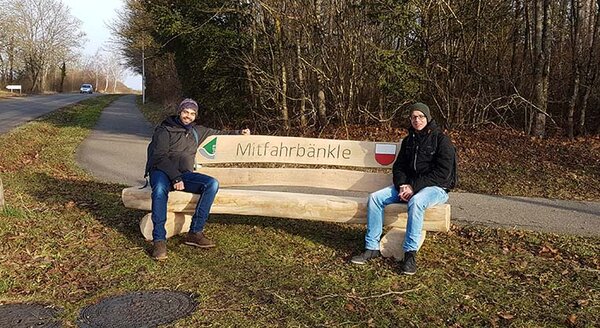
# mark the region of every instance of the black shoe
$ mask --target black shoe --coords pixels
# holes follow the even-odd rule
[[[379,250],[366,250],[366,251],[359,255],[355,256],[351,259],[351,263],[358,264],[364,264],[370,260],[381,256],[381,254]]]
[[[417,270],[416,259],[416,251],[409,251],[404,253],[404,258],[401,264],[401,270],[403,274],[409,275],[413,275],[415,274]]]

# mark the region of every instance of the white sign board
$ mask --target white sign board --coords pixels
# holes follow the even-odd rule
[[[14,90],[19,90],[21,94],[22,86],[20,85],[7,85],[6,88],[10,90],[12,92],[14,92]]]
[[[344,166],[379,168],[391,168],[400,147],[395,143],[323,139],[257,135],[246,136],[236,135],[213,135],[205,140],[199,147],[196,157],[196,161],[201,164],[218,163],[237,163],[241,162],[270,163],[284,163]]]

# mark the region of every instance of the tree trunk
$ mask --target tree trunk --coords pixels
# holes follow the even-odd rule
[[[533,103],[537,108],[534,116],[532,135],[539,137],[544,137],[547,111],[548,86],[549,80],[549,37],[550,15],[549,0],[536,0],[535,15],[535,40],[534,51],[535,55],[534,70],[534,88]]]
[[[277,53],[274,57],[274,60],[278,61],[278,64],[274,67],[279,67],[280,71],[280,82],[281,90],[279,96],[281,100],[280,103],[281,119],[283,120],[283,124],[286,131],[289,130],[289,114],[287,104],[287,72],[285,62],[285,57],[283,51],[283,35],[282,22],[280,17],[276,14],[274,15],[275,23],[275,41],[277,49]]]
[[[67,63],[63,62],[61,68],[61,78],[59,87],[59,91],[61,94],[64,90],[64,83],[66,76],[66,64]]]
[[[47,85],[47,80],[46,75],[47,77],[48,72],[47,68],[43,68],[41,71],[40,78],[40,84],[41,92],[43,93],[48,90],[46,83]]]
[[[569,138],[574,138],[574,116],[575,110],[579,96],[580,84],[580,79],[578,70],[576,70],[574,79],[574,83],[573,92],[569,103],[567,119],[567,130]]]
[[[590,94],[591,87],[590,86],[586,86],[586,91],[584,94],[581,106],[580,113],[578,129],[578,134],[581,135],[585,135],[586,133],[585,123],[586,117],[586,110]]]
[[[10,50],[8,55],[9,67],[9,77],[8,82],[11,83],[14,81],[14,74],[15,54],[14,55],[15,50],[14,43],[14,39],[11,38]]]
[[[315,8],[314,35],[315,65],[317,69],[316,71],[317,89],[317,112],[320,128],[323,129],[326,123],[326,111],[324,85],[325,81],[322,70],[324,65],[323,51],[324,43],[323,39],[325,34],[323,26],[323,0],[315,0]]]
[[[99,78],[99,73],[97,69],[95,72],[95,82],[94,86],[93,86],[95,90],[93,91],[97,91],[98,90]]]
[[[106,93],[108,89],[109,85],[109,77],[110,76],[106,75],[105,80],[104,93]]]
[[[284,60],[282,58],[281,69],[281,83],[282,88],[281,97],[281,112],[282,118],[286,131],[290,129],[289,117],[289,113],[287,103],[287,72]]]
[[[517,74],[515,73],[520,71],[519,67],[517,67],[517,57],[518,45],[520,42],[521,37],[520,32],[518,27],[519,25],[522,8],[521,9],[521,4],[519,0],[515,1],[515,7],[513,31],[512,35],[511,62],[511,71],[510,75],[511,77],[511,82],[516,85]]]
[[[326,113],[325,98],[325,94],[321,87],[320,89],[319,87],[318,96],[318,112],[319,122],[322,129],[325,126],[326,122]]]
[[[579,0],[571,0],[571,19],[572,25],[570,29],[571,33],[571,38],[572,66],[571,64],[573,75],[573,89],[567,112],[567,133],[569,138],[574,138],[574,116],[578,101],[581,81],[581,56],[580,56],[582,45],[580,37],[582,24],[581,10],[582,6],[580,5]]]
[[[300,124],[303,131],[307,128],[306,105],[306,100],[305,83],[303,69],[303,65],[301,55],[300,39],[298,38],[296,41],[297,70],[298,79],[300,95]]]
[[[31,90],[32,93],[36,93],[38,90],[39,86],[38,82],[39,78],[38,79],[39,71],[36,70],[32,68],[30,71],[31,75],[31,79],[32,83]]]

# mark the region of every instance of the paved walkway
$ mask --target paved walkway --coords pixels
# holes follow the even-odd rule
[[[104,110],[94,130],[78,149],[76,157],[80,166],[100,180],[124,184],[129,186],[138,185],[143,185],[147,146],[151,138],[153,127],[143,116],[135,104],[135,95],[128,95],[120,98]]]
[[[480,224],[511,229],[521,229],[587,236],[600,236],[600,202],[589,202],[567,201],[538,198],[496,196],[454,192],[449,195],[452,208],[452,222],[460,224]],[[151,137],[152,127],[143,117],[135,105],[135,95],[121,97],[104,111],[94,131],[78,150],[77,157],[80,164],[95,176],[106,181],[121,183],[131,186],[144,183],[143,174],[146,156],[146,148]]]
[[[480,224],[511,229],[521,229],[587,236],[595,236],[600,237],[600,202],[569,201],[539,198],[513,197],[463,193],[451,193],[449,202],[452,206],[452,219],[453,223],[472,224]]]

